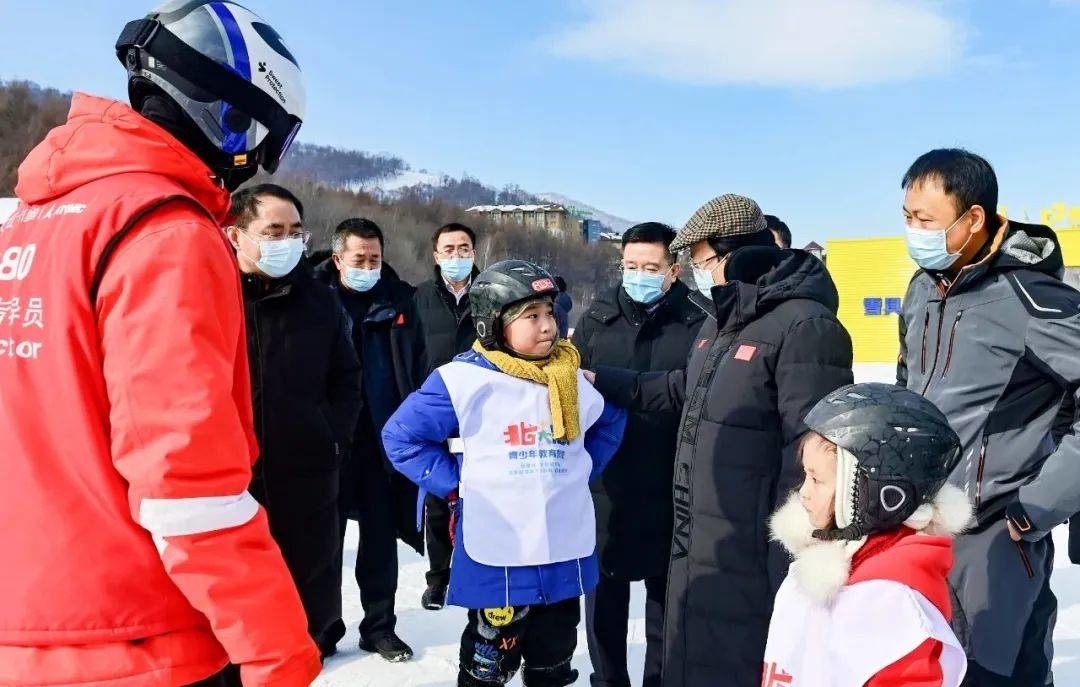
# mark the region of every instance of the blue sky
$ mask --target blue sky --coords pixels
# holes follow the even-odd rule
[[[1080,1],[1074,0],[661,0],[587,0],[431,2],[372,1],[350,2],[251,0],[246,4],[278,28],[306,71],[310,97],[301,140],[400,155],[416,169],[473,175],[490,184],[516,183],[533,192],[556,191],[632,220],[660,219],[680,226],[701,203],[722,192],[744,192],[789,222],[797,242],[898,233],[902,227],[899,177],[915,156],[933,147],[961,145],[986,155],[998,170],[1004,204],[1019,218],[1057,201],[1080,205]],[[27,78],[48,85],[123,98],[124,78],[110,48],[124,22],[145,12],[149,3],[109,0],[0,2],[0,79]]]

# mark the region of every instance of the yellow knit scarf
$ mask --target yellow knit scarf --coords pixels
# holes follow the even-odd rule
[[[578,406],[578,380],[577,375],[581,361],[579,352],[574,345],[565,340],[559,340],[549,357],[539,360],[524,360],[499,351],[492,351],[485,348],[477,341],[472,348],[504,373],[519,378],[547,385],[555,439],[573,441],[580,433]]]

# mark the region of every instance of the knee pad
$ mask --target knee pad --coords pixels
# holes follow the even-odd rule
[[[478,643],[473,646],[473,653],[471,657],[462,656],[459,672],[459,687],[489,687],[507,684],[514,676],[517,670],[508,670],[503,668],[503,657],[492,644]]]
[[[565,687],[576,682],[579,676],[578,671],[571,668],[571,659],[567,660],[555,666],[547,667],[534,667],[526,666],[523,670],[522,680],[525,687]]]

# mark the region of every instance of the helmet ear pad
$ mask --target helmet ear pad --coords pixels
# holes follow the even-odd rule
[[[496,350],[500,349],[502,341],[501,322],[501,312],[500,315],[492,318],[484,318],[476,320],[474,324],[478,339],[483,347],[489,350]]]
[[[909,518],[922,503],[916,487],[911,481],[901,477],[884,477],[870,476],[864,469],[860,471],[856,517],[865,520],[863,524],[873,531],[883,531],[899,526]]]

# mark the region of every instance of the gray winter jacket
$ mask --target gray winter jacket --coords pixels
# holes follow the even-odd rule
[[[915,275],[908,289],[902,318],[898,383],[923,394],[943,411],[962,440],[964,455],[951,480],[966,491],[976,507],[978,523],[973,532],[957,539],[953,584],[957,633],[979,664],[1008,676],[1025,628],[1052,565],[1053,549],[1048,532],[1080,509],[1080,422],[1056,442],[1053,429],[1064,399],[1075,398],[1080,384],[1080,293],[1059,280],[1064,266],[1055,234],[1048,227],[1010,222],[1001,228],[986,259],[964,268],[951,285],[924,270]],[[1035,526],[1018,546],[1009,541],[1004,522],[1004,508],[1017,498]]]

